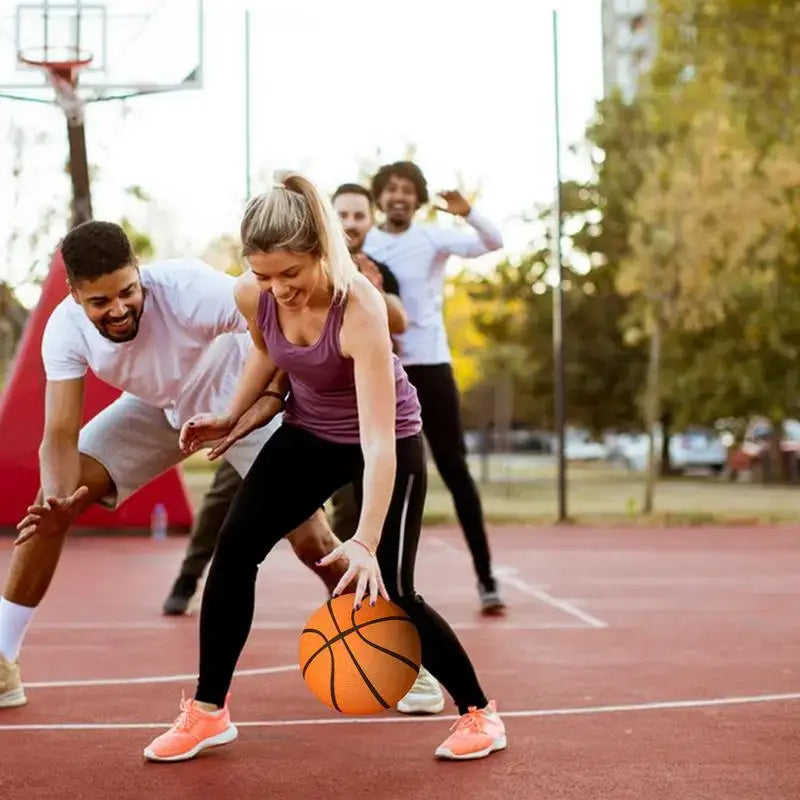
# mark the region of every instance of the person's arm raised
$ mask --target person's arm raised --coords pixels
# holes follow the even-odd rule
[[[438,194],[445,201],[445,206],[441,210],[453,215],[463,217],[473,230],[466,230],[455,228],[432,228],[431,233],[435,239],[437,247],[441,252],[466,258],[477,257],[500,249],[503,245],[502,234],[493,223],[478,213],[458,191],[444,191]]]

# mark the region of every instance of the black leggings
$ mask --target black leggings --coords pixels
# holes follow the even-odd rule
[[[276,543],[308,518],[341,486],[353,482],[360,484],[363,473],[363,459],[360,445],[338,444],[323,440],[304,430],[284,423],[264,446],[244,480],[224,521],[204,591],[200,624],[200,667],[196,699],[223,707],[238,658],[247,639],[253,620],[255,585],[258,567]],[[414,569],[426,490],[426,471],[421,436],[397,440],[397,468],[395,486],[377,553],[383,579],[390,598],[407,612],[416,626],[421,639],[423,662],[451,694],[462,714],[471,706],[483,708],[487,703],[470,660],[449,625],[414,591]]]
[[[416,388],[421,408],[424,434],[429,443],[432,457],[441,476],[452,496],[456,512],[471,554],[476,574],[483,587],[491,592],[497,589],[492,574],[490,553],[479,493],[468,468],[458,392],[450,363],[445,364],[405,366],[410,381]]]

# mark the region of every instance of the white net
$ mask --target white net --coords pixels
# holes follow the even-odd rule
[[[51,69],[47,69],[48,80],[55,92],[56,103],[63,109],[70,125],[81,125],[84,120],[84,109],[85,103],[78,95],[71,79],[58,71]]]

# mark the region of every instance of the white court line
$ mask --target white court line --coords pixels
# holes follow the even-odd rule
[[[181,630],[181,623],[174,624],[142,621],[138,622],[88,622],[66,622],[34,623],[29,632],[52,630],[61,631],[88,631],[141,630],[148,631],[163,630],[175,632]],[[572,629],[586,627],[572,623],[551,622],[535,623],[520,623],[509,621],[490,625],[492,629],[515,631],[547,629]],[[301,622],[275,621],[254,624],[250,630],[301,631]],[[471,621],[458,621],[449,623],[454,630],[473,630],[486,629],[486,623]]]
[[[101,678],[81,680],[46,681],[25,682],[25,689],[50,689],[83,686],[128,686],[151,683],[176,683],[197,679],[197,674],[187,675],[158,675],[140,678]],[[581,630],[584,626],[559,622],[528,625],[509,625],[502,623],[492,626],[492,630],[523,631],[552,630]],[[237,671],[233,676],[240,678],[256,675],[273,675],[283,672],[293,672],[299,668],[295,663],[277,667],[262,667]],[[105,630],[116,627],[113,623],[82,623],[74,623],[77,630]],[[463,630],[485,630],[486,626],[479,623],[464,623],[460,626],[452,625]],[[150,630],[153,626],[143,622],[138,628],[144,630]],[[48,645],[29,645],[27,647],[47,648]],[[64,626],[53,624],[54,628],[63,630]],[[57,645],[61,647],[68,647],[74,649],[73,645]],[[297,630],[297,625],[292,625],[290,630]]]
[[[508,711],[500,711],[503,719],[570,716],[642,711],[692,709],[800,700],[800,692],[793,693],[714,698],[693,700],[679,700],[633,704]],[[340,717],[235,722],[237,727],[261,728],[328,725],[379,724],[406,724],[451,721],[458,719],[457,715],[433,715],[424,717],[416,716],[410,717],[388,716],[364,717]],[[56,723],[50,724],[0,724],[0,732],[4,731],[119,730],[153,729],[170,727],[168,723]]]
[[[569,601],[554,597],[545,591],[534,586],[519,578],[516,569],[507,567],[496,567],[495,572],[498,579],[524,593],[529,595],[554,608],[575,617],[591,627],[600,629],[608,627],[608,623],[582,610]]]
[[[198,674],[186,674],[115,679],[99,679],[71,680],[40,682],[24,682],[25,689],[38,688],[110,686],[179,682],[197,679]],[[234,673],[234,677],[243,677],[282,673],[300,670],[297,664],[279,666],[239,670]]]
[[[582,610],[569,601],[557,598],[542,589],[528,583],[518,576],[518,570],[512,567],[498,566],[493,570],[497,579],[522,592],[531,596],[552,607],[576,618],[591,627],[600,629],[609,627],[608,623]],[[452,552],[462,553],[459,549],[442,539],[432,537],[429,541]]]

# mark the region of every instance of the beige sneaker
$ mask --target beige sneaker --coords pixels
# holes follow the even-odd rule
[[[445,699],[439,684],[432,674],[427,671],[424,667],[420,667],[418,676],[408,693],[398,702],[396,707],[399,712],[406,714],[438,714],[444,709]]]
[[[17,662],[11,662],[0,656],[0,708],[16,707],[24,705],[27,701],[21,681],[19,667]]]

